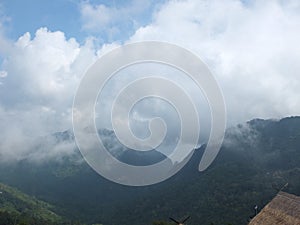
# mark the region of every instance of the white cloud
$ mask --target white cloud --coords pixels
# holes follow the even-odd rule
[[[3,94],[9,94],[9,102],[4,99],[0,100],[2,104],[6,105],[10,104],[19,105],[29,104],[58,106],[63,107],[63,103],[70,107],[70,101],[72,101],[72,93],[77,86],[79,80],[89,65],[96,59],[95,50],[91,44],[87,41],[86,45],[80,46],[73,38],[66,40],[64,33],[59,31],[53,32],[49,31],[45,28],[40,28],[32,39],[29,32],[20,37],[16,42],[12,44],[11,49],[4,60],[3,67],[8,75],[3,81],[5,85],[0,91]],[[13,86],[14,90],[10,90]],[[29,100],[24,102],[24,99]]]
[[[155,3],[150,1],[144,0],[132,0],[124,4],[118,5],[111,1],[111,5],[99,4],[92,4],[87,1],[81,3],[80,8],[82,22],[82,26],[83,30],[90,32],[94,34],[100,34],[103,39],[107,38],[110,40],[116,40],[119,38],[125,39],[133,33],[135,29],[144,24],[147,19],[151,16],[151,9]],[[156,2],[157,5],[160,2]]]
[[[2,84],[0,88],[0,112],[1,116],[0,123],[2,130],[0,138],[0,148],[2,152],[15,150],[12,152],[24,153],[30,150],[32,139],[49,134],[54,132],[71,128],[71,110],[74,93],[78,85],[80,79],[89,65],[97,59],[96,50],[89,39],[85,44],[80,46],[73,38],[67,40],[61,31],[52,32],[44,28],[40,28],[33,37],[28,33],[24,34],[15,43],[11,42],[9,49],[5,56],[2,68],[0,80]]]
[[[0,78],[3,78],[7,76],[7,71],[2,70],[1,72],[0,70]]]
[[[99,49],[95,47],[94,38],[87,38],[85,43],[81,45],[73,38],[67,39],[62,31],[51,32],[46,28],[39,28],[34,35],[26,33],[14,42],[5,38],[7,46],[0,72],[0,126],[2,130],[0,137],[0,154],[8,156],[4,158],[12,158],[21,159],[27,155],[33,156],[32,149],[35,145],[35,140],[55,132],[73,128],[71,121],[73,99],[81,78],[84,74],[89,66],[100,56],[118,45],[114,43],[104,45]],[[46,151],[43,156],[37,155],[37,157],[45,158]],[[49,152],[49,156],[54,153]]]
[[[219,1],[206,1],[189,0],[185,1],[168,1],[154,11],[153,20],[147,25],[140,27],[143,14],[150,6],[143,1],[133,1],[133,5],[121,7],[110,7],[102,5],[92,5],[86,2],[81,4],[81,9],[84,29],[114,34],[115,30],[122,33],[124,29],[137,27],[135,34],[131,36],[127,42],[146,40],[154,40],[167,41],[186,47],[197,54],[209,65],[224,91],[230,124],[236,123],[257,117],[279,117],[299,114],[300,104],[299,98],[300,44],[300,5],[299,1],[254,1],[246,5],[238,1],[233,0]],[[35,35],[25,34],[16,41],[9,40],[4,36],[0,22],[0,54],[4,59],[0,74],[0,125],[2,132],[0,139],[0,151],[15,149],[25,152],[30,149],[31,143],[26,148],[24,143],[30,143],[31,138],[71,127],[71,108],[73,98],[81,77],[89,66],[101,55],[119,45],[115,43],[106,43],[99,49],[93,44],[95,40],[88,38],[85,44],[81,45],[73,38],[67,40],[64,33],[59,31],[52,32],[44,28],[38,29]],[[117,83],[114,87],[120,87]]]
[[[202,1],[190,0],[186,1],[169,1],[157,13],[152,24],[139,28],[129,41],[152,40],[168,41],[186,47],[200,56],[209,66],[213,71],[225,94],[230,123],[234,123],[257,117],[278,117],[299,114],[300,105],[298,90],[300,86],[299,74],[300,68],[300,46],[298,42],[300,38],[300,5],[298,1],[254,1],[246,5],[238,1],[233,0],[221,1]]]

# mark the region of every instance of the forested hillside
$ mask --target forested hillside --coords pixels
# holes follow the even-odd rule
[[[58,215],[52,211],[54,207],[47,203],[39,200],[33,197],[31,197],[21,192],[16,189],[0,183],[0,224],[2,225],[25,224],[23,225],[42,224],[48,225],[55,224],[59,224],[63,222],[63,218]]]

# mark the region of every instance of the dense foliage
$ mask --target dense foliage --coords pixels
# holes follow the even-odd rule
[[[6,225],[15,224],[29,225],[42,224],[57,224],[62,222],[62,218],[50,210],[54,207],[49,204],[42,201],[40,201],[35,198],[29,196],[13,188],[6,185],[0,183],[0,224]]]

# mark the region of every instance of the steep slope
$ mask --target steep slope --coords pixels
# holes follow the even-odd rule
[[[5,214],[7,219],[13,217],[14,222],[26,224],[36,224],[40,223],[47,224],[55,224],[63,222],[62,218],[52,211],[55,208],[49,204],[45,202],[29,196],[16,189],[6,185],[0,183],[0,210],[2,218]],[[0,223],[2,223],[4,218],[0,219]]]

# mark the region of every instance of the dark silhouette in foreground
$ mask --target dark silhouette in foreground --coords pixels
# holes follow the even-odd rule
[[[176,223],[176,224],[180,225],[184,225],[184,223],[191,217],[189,216],[187,217],[181,221],[178,221],[170,217],[169,219]]]

